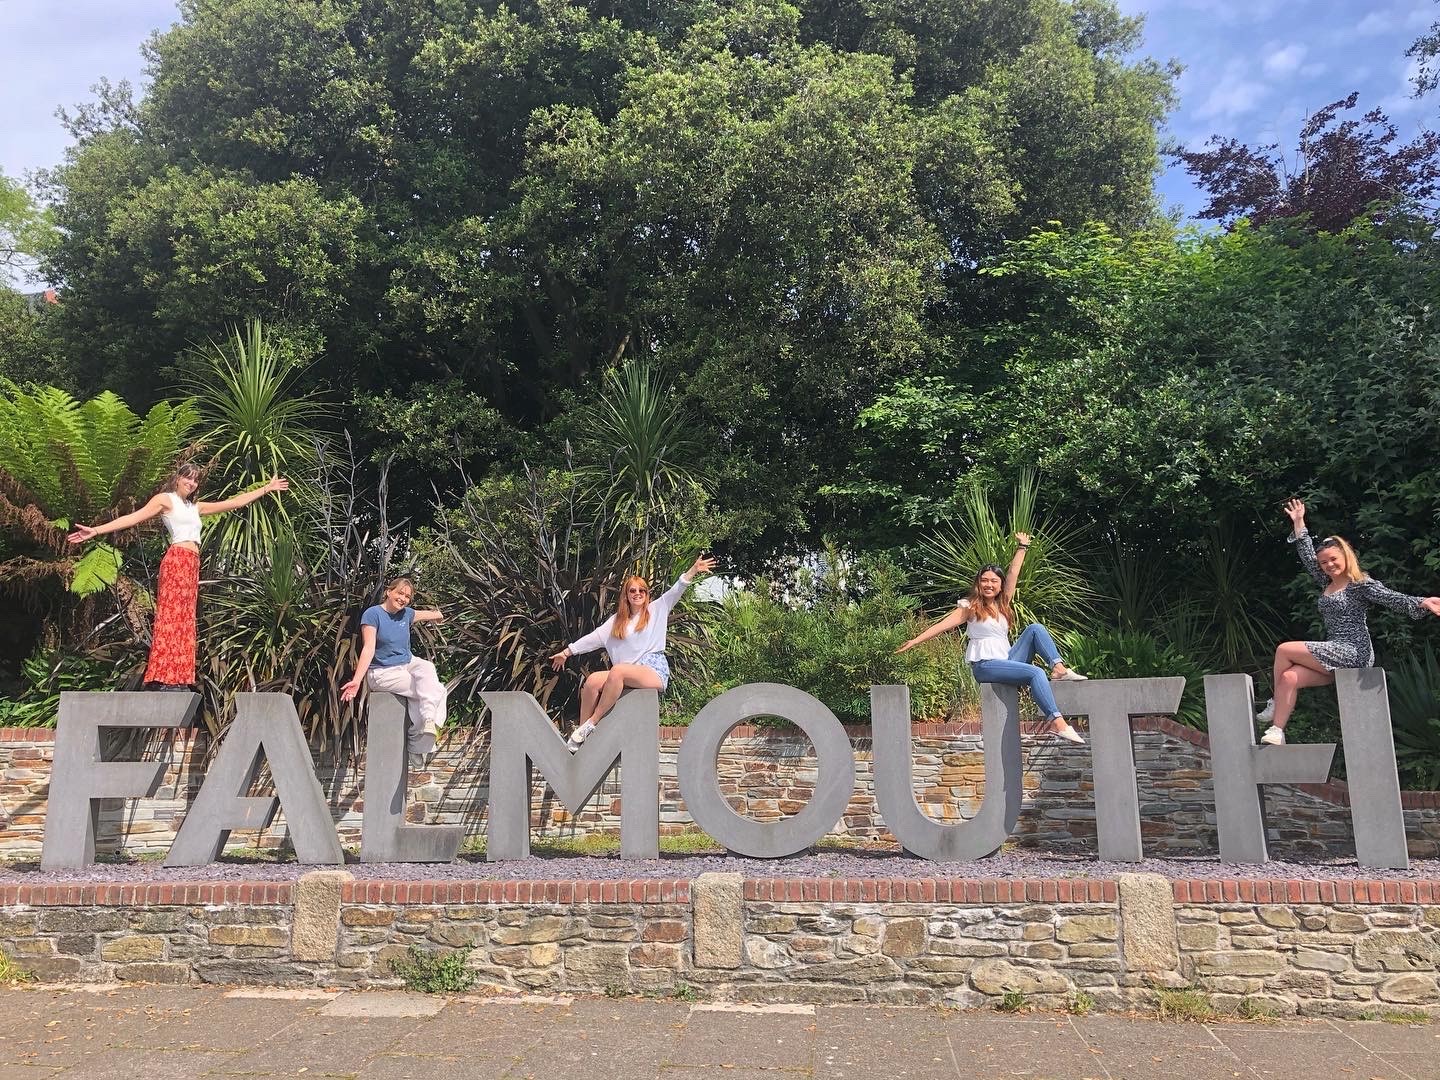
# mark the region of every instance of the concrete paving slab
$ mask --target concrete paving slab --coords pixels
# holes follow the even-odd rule
[[[303,1029],[294,1027],[313,1021],[317,1010],[313,1008],[298,1008],[295,1002],[222,998],[191,1010],[172,1011],[156,1018],[151,1027],[129,1034],[125,1044],[133,1048],[162,1048],[219,1051],[250,1051],[270,1040],[286,1038]]]
[[[690,1008],[684,1004],[654,1001],[612,1001],[600,999],[577,999],[565,1015],[557,1016],[541,1038],[530,1046],[506,1077],[527,1080],[574,1080],[600,1071],[619,1073],[626,1080],[651,1080],[659,1074],[662,1062],[685,1030]]]
[[[1393,1064],[1387,1063],[1355,1041],[1338,1032],[1319,1027],[1306,1030],[1268,1030],[1264,1025],[1218,1027],[1207,1025],[1221,1042],[1245,1062],[1256,1075],[1267,1080],[1271,1079],[1364,1077],[1368,1080],[1407,1080]]]
[[[658,1080],[797,1080],[815,1075],[812,1071],[801,1069],[726,1069],[720,1074],[713,1067],[663,1067],[658,1076]]]
[[[816,1025],[814,1016],[778,1014],[745,1014],[714,1012],[698,1012],[690,1015],[677,1039],[672,1042],[659,1063],[666,1066],[718,1066],[730,1068],[799,1068],[814,1070],[816,1049]]]
[[[342,991],[322,989],[251,987],[242,987],[225,991],[222,996],[228,999],[250,999],[292,1001],[312,1001],[324,1003],[337,997]]]
[[[815,1016],[815,1005],[802,1004],[721,1003],[697,1003],[690,1008],[692,1013],[714,1012],[748,1014],[752,1015],[765,1014]]]
[[[816,1077],[831,1080],[914,1080],[941,1076],[952,1080],[958,1076],[953,1052],[946,1033],[947,1015],[939,1010],[926,1008],[884,1009],[840,1006],[816,1009]]]
[[[1072,1019],[1072,1024],[1088,1046],[1099,1051],[1096,1064],[1112,1077],[1151,1076],[1183,1077],[1187,1080],[1231,1080],[1238,1074],[1250,1079],[1252,1075],[1235,1052],[1224,1046],[1205,1025],[1177,1023],[1160,1024],[1152,1020],[1115,1016],[1091,1016]]]
[[[373,1058],[388,1050],[426,1020],[409,1018],[383,1018],[315,1017],[311,1022],[287,1030],[284,1038],[273,1038],[238,1057],[234,1070],[293,1075],[301,1068],[308,1069],[310,1074],[356,1074]]]
[[[319,1009],[319,1015],[333,1017],[430,1017],[439,1013],[447,1004],[447,998],[432,995],[402,992],[368,993],[355,992],[342,994]]]
[[[44,1080],[61,1075],[61,1070],[57,1067],[14,1065],[0,1065],[0,1080]]]
[[[501,1077],[514,1062],[495,1063],[464,1057],[435,1057],[382,1055],[373,1059],[356,1075],[358,1080],[485,1080]]]
[[[1373,1052],[1382,1053],[1430,1053],[1440,1063],[1440,1022],[1420,1025],[1394,1024],[1378,1021],[1327,1021],[1326,1026],[1330,1029],[1352,1039]]]
[[[1381,1053],[1377,1055],[1390,1067],[1397,1070],[1408,1080],[1440,1080],[1440,1061],[1432,1054]]]
[[[1075,1031],[1068,1016],[1020,1023],[994,1023],[987,1017],[954,1012],[950,1017],[947,1032],[959,1074],[965,1078],[992,1077],[1021,1077],[1033,1080],[1104,1080],[1107,1073],[1100,1054]]]
[[[113,1050],[102,1056],[88,1059],[82,1064],[60,1074],[61,1080],[70,1080],[71,1074],[78,1080],[135,1080],[193,1080],[226,1066],[235,1059],[236,1054],[219,1052],[128,1050]]]

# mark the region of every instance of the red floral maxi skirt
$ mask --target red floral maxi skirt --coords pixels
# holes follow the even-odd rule
[[[198,552],[175,543],[166,550],[159,567],[157,600],[149,659],[144,678],[144,682],[174,685],[193,685],[195,681],[197,641],[196,618],[199,582],[200,556]]]

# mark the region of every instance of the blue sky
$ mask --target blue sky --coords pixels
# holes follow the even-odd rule
[[[1179,84],[1180,106],[1171,119],[1169,135],[1195,147],[1211,134],[1229,135],[1251,143],[1278,141],[1288,147],[1305,113],[1358,89],[1363,107],[1382,106],[1408,136],[1423,125],[1440,124],[1440,95],[1418,102],[1408,96],[1406,48],[1440,13],[1434,0],[1118,0],[1125,12],[1147,15],[1145,53],[1161,60],[1176,58],[1187,68]],[[52,0],[0,0],[0,70],[5,74],[0,99],[0,171],[13,177],[60,162],[67,138],[53,111],[87,100],[89,87],[101,76],[144,83],[139,47],[152,30],[168,26],[177,18],[174,0],[73,0],[58,8]],[[1192,212],[1204,202],[1182,171],[1172,169],[1160,178],[1159,189],[1166,202]]]

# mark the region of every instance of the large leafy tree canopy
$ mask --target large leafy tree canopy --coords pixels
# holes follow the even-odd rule
[[[63,235],[47,269],[66,288],[61,332],[85,382],[145,403],[169,388],[185,347],[256,315],[325,357],[311,369],[367,402],[432,398],[440,426],[461,415],[488,419],[452,426],[496,443],[576,433],[606,372],[628,355],[651,354],[686,398],[698,460],[748,541],[769,548],[824,526],[812,494],[851,456],[855,418],[896,379],[920,372],[975,321],[976,264],[1044,221],[1103,221],[1121,235],[1152,220],[1158,127],[1171,103],[1173,70],[1130,57],[1141,28],[1107,0],[694,0],[569,4],[554,0],[181,0],[181,22],[146,46],[153,86],[140,103],[115,86],[69,119],[77,144],[48,181]]]

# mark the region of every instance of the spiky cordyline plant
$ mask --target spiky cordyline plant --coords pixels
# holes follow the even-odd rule
[[[243,562],[259,558],[285,536],[296,536],[295,516],[322,497],[314,476],[318,461],[317,446],[323,442],[322,430],[332,411],[312,395],[297,389],[296,383],[305,366],[287,355],[278,337],[253,318],[242,331],[238,326],[224,343],[211,342],[191,354],[193,369],[188,381],[204,420],[204,436],[211,459],[206,498],[223,498],[256,488],[276,474],[289,477],[292,489],[283,497],[260,499],[243,510],[207,520],[207,546],[223,561],[233,557]]]
[[[961,503],[961,519],[946,524],[919,543],[919,566],[914,585],[919,594],[938,602],[951,605],[969,592],[979,568],[990,563],[1007,566],[1015,550],[1014,534],[1018,531],[1032,534],[1032,543],[1022,568],[1014,605],[1019,625],[1038,620],[1057,633],[1085,624],[1098,595],[1088,574],[1081,569],[1074,554],[1080,539],[1078,532],[1059,522],[1049,521],[1038,512],[1038,478],[1028,470],[1021,475],[1014,488],[1008,515],[1003,520],[994,510],[987,489],[973,483]]]
[[[469,487],[455,507],[441,510],[434,529],[417,543],[418,561],[426,568],[424,583],[445,607],[451,670],[463,696],[487,689],[512,689],[532,692],[543,705],[562,708],[574,694],[581,674],[600,665],[600,653],[588,656],[559,675],[550,669],[547,657],[612,614],[623,577],[638,572],[650,579],[657,592],[669,586],[702,546],[703,493],[694,487],[678,491],[664,506],[640,506],[646,524],[643,532],[617,521],[610,503],[581,487],[572,471],[542,472],[528,468],[522,477],[497,479]],[[679,606],[672,616],[667,644],[676,667],[698,670],[709,605],[692,601]]]

